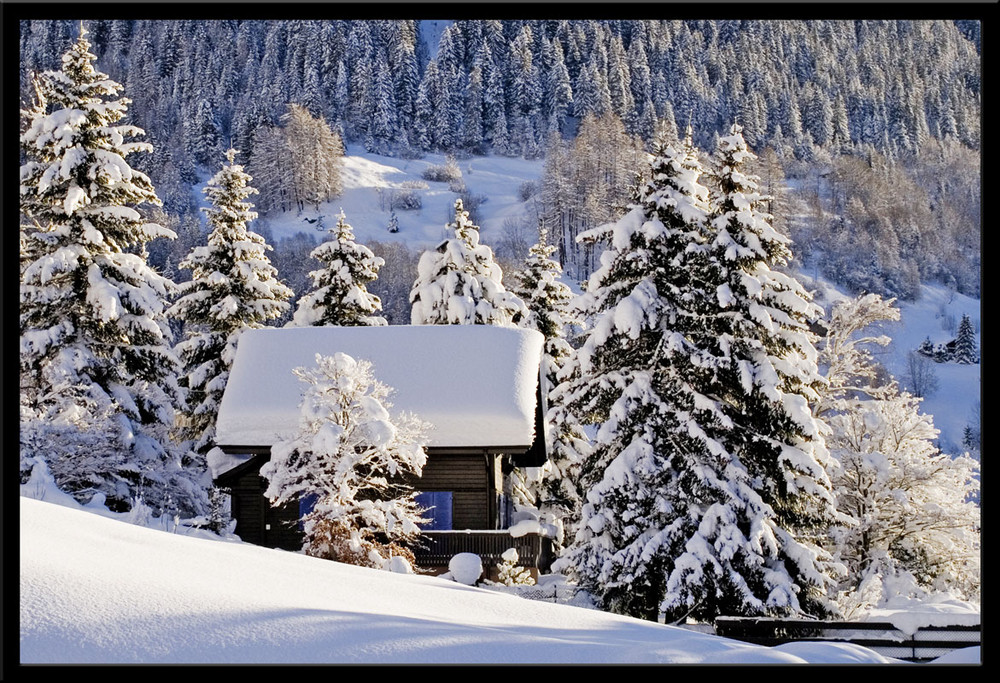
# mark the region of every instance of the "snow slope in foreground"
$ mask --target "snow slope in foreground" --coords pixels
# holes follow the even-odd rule
[[[340,663],[371,664],[428,663],[849,663],[868,664],[894,662],[869,650],[847,644],[796,644],[767,648],[592,610],[533,601],[430,577],[379,572],[236,542],[225,542],[157,531],[49,502],[20,497],[20,662],[25,663]]]

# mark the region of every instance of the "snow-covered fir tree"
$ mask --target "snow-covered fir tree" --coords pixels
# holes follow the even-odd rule
[[[387,325],[386,320],[377,313],[382,309],[379,297],[367,291],[366,285],[377,280],[379,270],[384,264],[384,259],[375,256],[366,246],[355,243],[352,227],[347,223],[345,214],[341,209],[336,226],[330,230],[331,239],[315,248],[309,255],[323,264],[321,268],[310,272],[314,289],[300,298],[291,326],[327,325],[346,326],[371,325]]]
[[[502,280],[502,271],[495,261],[492,250],[487,246],[479,243],[479,228],[470,219],[461,199],[455,201],[455,221],[446,227],[455,231],[455,236],[439,245],[435,250],[425,251],[418,262],[418,276],[410,293],[411,313],[411,324],[491,324],[505,326],[515,326],[526,312],[523,301],[505,289]]]
[[[549,388],[555,387],[557,370],[572,353],[572,348],[567,340],[567,326],[579,323],[567,309],[573,295],[568,285],[561,281],[562,267],[552,257],[557,248],[548,243],[548,230],[540,224],[538,240],[529,250],[523,269],[514,273],[510,291],[523,301],[527,310],[520,323],[522,327],[538,330],[545,336],[544,355],[544,375],[549,381]]]
[[[720,140],[712,164],[713,185],[707,296],[699,303],[705,307],[706,323],[688,337],[714,359],[705,367],[694,367],[706,394],[712,396],[722,411],[724,428],[717,439],[745,471],[755,495],[741,501],[750,520],[772,526],[777,545],[760,552],[752,532],[748,537],[751,560],[785,575],[796,587],[784,602],[771,593],[764,602],[765,611],[823,613],[829,608],[824,598],[830,579],[841,571],[819,548],[829,524],[838,518],[825,468],[831,461],[824,443],[824,426],[813,418],[809,406],[818,399],[823,382],[817,366],[817,354],[809,324],[823,313],[798,281],[783,271],[792,259],[789,240],[775,230],[764,208],[767,198],[758,192],[757,179],[746,171],[755,157],[750,151],[737,124]],[[761,501],[770,509],[764,513],[757,507]],[[687,579],[693,585],[701,585],[701,578]]]
[[[249,184],[252,179],[235,160],[238,151],[231,149],[226,152],[224,165],[208,183],[204,191],[212,206],[204,208],[211,231],[205,245],[196,246],[179,264],[180,268],[190,270],[193,279],[179,286],[179,296],[170,311],[171,316],[184,322],[185,338],[175,348],[184,365],[183,383],[187,386],[189,407],[184,435],[193,441],[194,451],[203,452],[212,444],[217,413],[235,354],[238,339],[243,330],[261,327],[284,314],[294,293],[280,281],[266,253],[271,248],[260,235],[248,229],[247,224],[258,216],[248,198],[258,191]]]
[[[923,592],[950,591],[966,600],[979,599],[980,510],[974,499],[978,491],[978,464],[967,455],[952,458],[934,445],[938,435],[931,416],[920,413],[920,399],[900,390],[896,382],[882,373],[870,350],[873,345],[886,346],[890,338],[870,332],[878,324],[899,319],[899,309],[876,294],[867,294],[840,303],[833,309],[820,350],[820,362],[826,369],[827,386],[815,408],[833,431],[826,439],[834,460],[830,471],[839,510],[854,522],[831,527],[830,550],[850,570],[839,586],[837,600],[846,617],[858,617],[905,589],[918,598]]]
[[[541,224],[538,242],[530,248],[523,270],[516,272],[511,291],[525,303],[527,314],[522,318],[520,326],[540,331],[544,336],[542,376],[545,382],[542,390],[548,398],[547,424],[548,458],[535,479],[526,486],[533,500],[524,502],[533,504],[543,513],[548,513],[562,520],[562,527],[568,531],[572,529],[580,504],[580,494],[577,486],[580,466],[589,450],[589,442],[580,424],[563,405],[553,400],[552,391],[558,383],[557,373],[574,352],[567,339],[570,326],[578,326],[581,322],[568,307],[573,295],[568,285],[561,281],[562,267],[552,258],[557,247],[548,244],[548,230]]]
[[[719,175],[723,189],[712,212],[696,157],[659,142],[647,182],[638,189],[638,206],[618,222],[584,233],[584,239],[604,239],[610,245],[578,305],[593,321],[585,341],[566,368],[558,393],[585,420],[601,424],[581,478],[587,496],[577,537],[563,562],[608,609],[650,619],[710,619],[720,615],[828,613],[834,609],[825,596],[831,584],[821,549],[796,537],[813,521],[833,519],[832,494],[818,455],[824,455],[821,430],[807,409],[811,383],[817,380],[814,351],[804,330],[804,311],[811,310],[795,282],[769,275],[765,265],[778,261],[767,224],[742,185],[733,186],[738,166]],[[739,141],[728,138],[721,156],[731,164]]]
[[[295,500],[312,506],[302,519],[305,535],[303,550],[310,555],[358,565],[380,568],[392,556],[412,557],[405,544],[417,538],[422,517],[413,489],[404,482],[405,475],[419,476],[426,461],[425,434],[430,425],[407,413],[391,418],[388,398],[392,390],[375,378],[372,364],[338,352],[332,356],[316,355],[316,367],[295,369],[295,373],[305,384],[297,436],[279,441],[272,447],[272,458],[260,471],[269,484],[265,494],[275,505]]]
[[[168,441],[176,408],[183,405],[183,393],[177,382],[179,367],[164,311],[175,284],[155,272],[145,260],[145,245],[152,240],[176,237],[171,231],[145,219],[135,207],[161,204],[148,177],[130,167],[125,158],[135,152],[152,150],[150,144],[126,141],[144,133],[138,127],[120,124],[130,100],[114,98],[123,87],[96,69],[83,25],[78,40],[63,56],[61,70],[42,73],[44,100],[34,108],[20,142],[28,160],[20,169],[20,214],[35,227],[23,234],[28,258],[22,271],[20,293],[21,459],[44,458],[59,486],[83,502],[102,496],[110,510],[127,510],[139,499],[155,510],[199,514],[204,511],[205,490],[197,480],[202,473],[184,469],[179,451]]]
[[[36,121],[47,116],[47,98],[44,91],[46,81],[36,74],[32,78],[32,98],[25,108],[20,110],[20,130],[21,134],[20,143],[22,160],[26,162],[43,163],[48,154],[44,149],[38,149],[33,139],[26,139],[24,135]],[[33,249],[35,244],[28,235],[43,229],[37,219],[26,216],[22,210],[19,216],[20,220],[19,241],[20,246],[19,271],[22,275],[26,266],[34,260]]]
[[[678,309],[682,283],[672,281],[686,274],[680,260],[688,244],[696,244],[708,213],[707,190],[699,184],[697,176],[681,167],[675,149],[662,147],[652,167],[654,182],[644,189],[643,206],[636,207],[621,220],[583,233],[582,239],[605,240],[610,246],[574,307],[591,322],[583,344],[562,370],[554,396],[587,423],[601,424],[581,474],[581,490],[586,496],[575,541],[559,561],[606,609],[653,620],[659,617],[673,558],[682,554],[687,534],[670,537],[675,521],[688,515],[687,507],[678,500],[682,483],[670,458],[682,458],[687,451],[709,451],[699,433],[686,434],[679,429],[694,419],[679,412],[682,390],[694,404],[693,391],[674,370],[671,356],[690,351],[682,336],[671,330],[682,311]],[[681,450],[680,441],[685,438],[693,443]]]
[[[964,313],[958,327],[953,358],[954,362],[961,364],[979,364],[979,356],[975,339],[975,335],[970,317]]]

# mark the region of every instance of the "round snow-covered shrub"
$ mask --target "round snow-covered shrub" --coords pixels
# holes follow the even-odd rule
[[[398,189],[391,192],[389,200],[391,210],[416,210],[422,208],[422,200],[421,196],[411,189]]]
[[[449,570],[456,582],[472,586],[478,581],[483,572],[482,560],[478,555],[471,553],[459,553],[452,557],[449,563]]]
[[[449,157],[444,165],[433,165],[424,170],[422,174],[422,179],[434,182],[451,182],[461,178],[462,173],[454,159]]]

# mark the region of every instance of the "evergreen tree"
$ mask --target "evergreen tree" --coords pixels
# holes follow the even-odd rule
[[[967,314],[963,314],[961,321],[958,327],[955,350],[953,357],[954,362],[961,364],[977,364],[979,360],[973,327],[970,318]]]
[[[311,510],[302,517],[305,532],[304,551],[309,555],[378,569],[393,556],[414,557],[404,544],[416,540],[422,518],[411,487],[402,482],[402,475],[420,475],[425,463],[424,436],[430,425],[409,414],[392,419],[388,411],[390,388],[375,379],[372,363],[338,353],[332,356],[317,355],[315,368],[296,368],[295,373],[306,385],[301,405],[299,432],[294,438],[281,440],[272,447],[272,459],[262,467],[261,474],[269,483],[265,494],[275,504],[312,501]]]
[[[567,340],[568,326],[581,324],[568,307],[573,295],[570,288],[560,280],[562,269],[552,257],[557,248],[548,244],[547,230],[540,225],[538,242],[531,248],[523,270],[517,273],[511,291],[525,302],[527,313],[521,320],[521,326],[541,332],[545,338],[543,356],[544,395],[548,397],[547,428],[547,445],[548,457],[537,478],[529,487],[536,507],[543,513],[547,513],[560,520],[562,528],[569,533],[574,529],[581,498],[577,485],[580,467],[589,449],[587,438],[580,424],[558,399],[553,390],[559,383],[558,374],[574,351]]]
[[[790,308],[769,292],[778,281],[789,299],[802,290],[781,278],[768,279],[764,265],[772,255],[738,247],[748,236],[735,228],[746,224],[770,241],[757,216],[732,213],[734,205],[747,210],[753,202],[736,198],[737,167],[722,175],[724,190],[711,216],[697,158],[659,142],[648,180],[638,191],[639,205],[617,223],[586,233],[586,239],[604,238],[609,244],[580,304],[595,321],[573,362],[576,379],[563,382],[558,391],[586,421],[602,423],[581,477],[587,497],[575,543],[566,558],[583,585],[600,596],[605,608],[654,620],[663,612],[668,622],[725,615],[824,613],[832,610],[824,595],[832,583],[818,548],[795,537],[803,527],[832,518],[832,497],[818,455],[823,455],[821,431],[808,411],[809,382],[816,381],[814,358],[799,325],[804,302]]]
[[[494,62],[495,58],[487,43],[482,50],[482,56],[483,80],[485,84],[485,89],[483,95],[483,122],[487,138],[492,146],[494,152],[503,155],[510,154],[510,142],[507,123],[506,110],[506,95],[502,69]]]
[[[694,530],[684,528],[685,518],[697,528],[698,520],[679,499],[682,483],[675,460],[683,460],[688,452],[710,452],[708,439],[700,429],[679,430],[695,418],[681,412],[682,393],[694,406],[697,394],[674,369],[677,357],[691,349],[672,328],[683,313],[681,294],[686,288],[687,271],[679,262],[689,244],[697,244],[708,210],[706,189],[698,183],[698,174],[681,167],[678,151],[660,143],[652,170],[652,181],[641,190],[639,205],[617,222],[584,232],[580,239],[605,240],[609,245],[575,307],[590,319],[590,327],[582,344],[563,371],[564,380],[555,393],[583,421],[601,425],[581,473],[581,489],[586,495],[576,539],[559,562],[607,609],[656,621],[666,594],[672,559],[681,555]]]
[[[377,314],[382,308],[379,297],[367,291],[366,286],[377,279],[379,270],[384,264],[384,259],[375,256],[366,246],[355,243],[352,229],[341,210],[336,226],[330,230],[331,239],[315,248],[309,256],[323,263],[322,268],[310,272],[314,290],[300,298],[291,326],[330,326],[387,325],[386,320]]]
[[[370,152],[381,154],[387,154],[391,152],[401,130],[396,109],[396,102],[392,87],[392,81],[388,71],[389,66],[385,60],[379,60],[374,67],[375,77],[371,92],[373,103],[372,120],[368,127],[368,132],[365,142],[366,149]]]
[[[818,398],[822,380],[816,364],[816,352],[808,324],[822,313],[796,279],[780,271],[792,260],[788,239],[775,231],[762,204],[768,199],[757,191],[757,179],[746,170],[755,157],[748,148],[737,124],[720,140],[714,161],[713,215],[710,228],[712,285],[705,304],[712,309],[712,323],[704,327],[697,343],[717,360],[704,379],[707,392],[718,399],[730,426],[719,440],[736,456],[756,483],[753,488],[770,510],[770,523],[780,530],[777,552],[762,554],[770,560],[779,560],[800,593],[779,611],[794,607],[820,615],[827,609],[823,594],[836,570],[817,548],[829,524],[837,519],[825,467],[831,462],[824,443],[822,425],[814,420],[807,407]]]
[[[548,69],[545,76],[546,86],[543,91],[545,115],[548,121],[547,126],[547,131],[562,133],[566,117],[573,102],[573,93],[570,79],[560,44],[557,40],[545,43],[550,53]]]
[[[20,173],[20,207],[22,216],[36,226],[24,235],[27,255],[20,286],[21,458],[43,457],[60,487],[84,503],[99,495],[113,511],[127,510],[139,498],[156,510],[199,514],[204,511],[205,491],[196,480],[203,473],[184,470],[179,453],[168,442],[176,407],[183,406],[183,393],[177,382],[178,362],[170,348],[171,334],[164,312],[174,284],[151,269],[146,260],[146,243],[176,236],[169,230],[144,219],[134,206],[161,204],[148,177],[130,167],[124,158],[136,151],[152,151],[147,143],[125,141],[143,133],[137,127],[118,124],[127,112],[128,98],[112,99],[122,86],[95,69],[86,30],[81,26],[79,38],[63,57],[61,70],[42,73],[45,102],[38,102],[20,144],[29,153]]]
[[[432,251],[426,251],[421,255],[418,265],[418,276],[410,293],[411,311],[411,324],[492,324],[513,327],[525,313],[524,303],[505,289],[502,283],[502,269],[495,263],[492,249],[479,243],[479,228],[470,221],[461,199],[455,202],[455,221],[447,226],[455,231],[455,237],[448,240]]]
[[[434,142],[434,127],[433,122],[434,102],[436,98],[437,80],[436,74],[437,70],[436,61],[428,63],[423,77],[418,87],[414,108],[413,132],[412,143],[417,151],[426,151],[432,149]]]
[[[482,75],[480,67],[475,67],[470,73],[465,93],[463,136],[462,145],[467,151],[473,154],[481,154],[484,150],[484,132],[482,115],[483,105],[483,92]]]
[[[25,138],[24,134],[38,121],[47,116],[47,99],[44,91],[45,85],[45,80],[33,74],[32,79],[33,97],[27,108],[21,109],[20,116],[20,129],[21,137],[20,144],[22,161],[33,163],[44,163],[48,154],[44,149],[39,149],[32,139]],[[24,214],[24,200],[22,200],[19,224],[19,271],[23,277],[24,269],[35,259],[34,248],[34,242],[30,236],[32,232],[43,230],[43,226],[39,224],[37,218],[30,218]]]
[[[213,163],[222,150],[220,128],[208,99],[201,98],[185,118],[185,139],[188,155],[198,165],[207,166]]]
[[[238,339],[243,330],[261,327],[284,314],[293,292],[276,278],[277,273],[265,253],[271,248],[261,236],[249,230],[246,225],[258,216],[247,199],[258,191],[249,185],[251,178],[235,160],[236,150],[231,149],[226,152],[226,164],[209,182],[204,191],[212,205],[204,210],[211,230],[205,245],[196,247],[179,263],[180,267],[191,271],[192,279],[179,286],[179,296],[169,313],[185,323],[185,339],[178,344],[177,351],[184,364],[185,371],[183,383],[187,386],[190,406],[183,436],[192,440],[196,452],[204,453],[213,443],[217,413],[235,354]]]

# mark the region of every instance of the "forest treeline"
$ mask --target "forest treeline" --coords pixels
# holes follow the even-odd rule
[[[459,155],[496,154],[549,159],[561,155],[579,171],[595,158],[576,141],[588,117],[604,121],[602,135],[625,150],[603,155],[607,174],[576,173],[592,180],[555,214],[547,207],[553,237],[567,273],[588,273],[594,257],[575,248],[575,235],[611,218],[630,201],[620,173],[610,168],[638,143],[647,149],[660,125],[683,132],[691,123],[697,148],[711,151],[720,133],[738,120],[748,143],[814,209],[803,219],[786,225],[806,256],[815,253],[824,272],[849,288],[911,298],[924,278],[945,281],[966,294],[979,295],[979,165],[981,82],[979,23],[970,21],[765,21],[761,20],[457,21],[446,25],[436,46],[422,38],[420,21],[95,20],[87,23],[93,49],[106,72],[126,87],[133,123],[145,130],[154,151],[135,165],[152,177],[167,212],[182,215],[196,209],[191,186],[209,175],[226,148],[234,147],[261,190],[261,212],[296,210],[325,197],[326,187],[303,192],[280,172],[281,160],[300,153],[281,141],[303,139],[287,128],[325,122],[336,137],[374,152],[407,157],[435,151]],[[32,73],[56,62],[77,33],[73,21],[25,21],[21,23],[21,100],[30,101]],[[578,172],[558,170],[553,160],[549,184]],[[337,140],[317,141],[317,149],[337,150]]]

